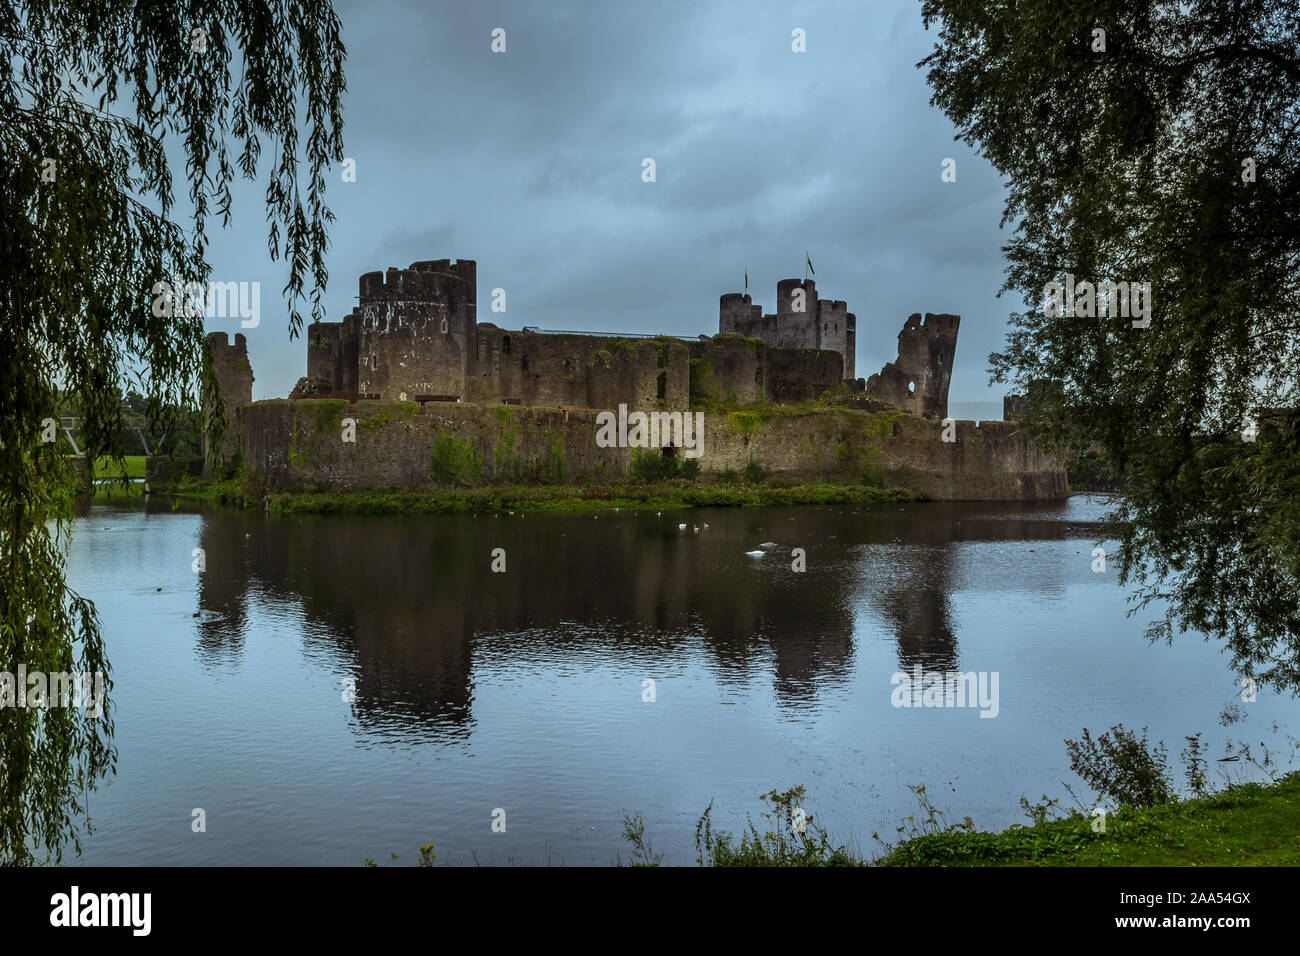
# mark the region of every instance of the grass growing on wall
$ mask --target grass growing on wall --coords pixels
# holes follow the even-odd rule
[[[410,420],[418,410],[418,405],[414,402],[395,402],[386,405],[379,413],[368,417],[357,419],[357,429],[367,431],[380,428],[390,423]],[[345,402],[339,400],[340,406],[346,406]]]
[[[923,500],[923,495],[904,489],[885,489],[854,485],[814,483],[783,486],[754,484],[741,480],[701,484],[678,479],[651,482],[623,481],[585,485],[487,485],[399,490],[303,491],[263,492],[247,475],[222,482],[183,482],[162,492],[175,498],[200,500],[237,507],[261,507],[286,513],[390,514],[533,512],[549,511],[658,510],[703,507],[744,507],[786,505],[866,504]]]

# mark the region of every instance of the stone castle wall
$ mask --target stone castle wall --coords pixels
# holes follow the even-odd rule
[[[440,435],[454,440],[443,444],[474,463],[472,481],[562,480],[621,477],[628,473],[634,449],[598,447],[597,410],[474,406],[463,404],[274,400],[246,406],[241,413],[246,461],[273,487],[344,489],[417,488],[432,484],[431,457]],[[957,422],[955,443],[943,442],[941,424],[902,414],[830,409],[801,414],[705,413],[701,471],[739,470],[752,460],[775,473],[801,480],[879,481],[916,490],[942,500],[1011,500],[1064,497],[1068,491],[1064,469],[1016,433],[1013,424]],[[355,444],[342,441],[343,418],[355,419]]]
[[[749,404],[767,401],[793,403],[815,400],[827,392],[837,390],[843,382],[842,356],[835,352],[819,349],[776,348],[763,341],[735,334],[723,333],[713,337],[702,339],[689,345],[692,370],[689,395],[706,403]]]
[[[621,402],[640,409],[666,408],[684,410],[689,400],[689,356],[686,342],[670,338],[640,339],[503,330],[489,323],[478,326],[478,350],[464,396],[465,400],[489,405],[501,401],[530,406],[613,408]]]

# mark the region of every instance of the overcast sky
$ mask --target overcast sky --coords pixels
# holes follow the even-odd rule
[[[857,317],[857,373],[864,378],[895,358],[898,330],[911,312],[953,312],[962,316],[950,401],[1000,401],[1002,390],[988,387],[987,355],[1001,345],[1011,301],[995,297],[1003,278],[1002,186],[991,168],[954,139],[951,123],[934,107],[918,62],[936,42],[922,27],[918,0],[810,3],[770,2],[386,2],[337,0],[347,45],[344,153],[356,161],[357,182],[332,174],[326,199],[338,218],[331,231],[327,318],[335,322],[353,308],[360,273],[437,257],[477,259],[480,320],[503,326],[683,334],[717,333],[719,294],[741,289],[746,267],[755,301],[773,313],[778,278],[803,275],[805,249],[812,256],[819,297],[845,300]],[[261,186],[238,189],[233,227],[212,236],[213,281],[261,281],[262,323],[247,330],[257,398],[283,397],[305,371],[305,344],[289,341],[281,290],[286,271],[267,257]],[[490,289],[506,289],[507,312],[490,312]],[[940,181],[943,158],[956,159],[957,182]],[[506,53],[491,52],[491,31],[506,30]],[[240,331],[238,319],[209,319],[209,329]],[[657,182],[642,182],[642,159],[655,159]],[[793,29],[806,31],[806,53],[791,51]]]

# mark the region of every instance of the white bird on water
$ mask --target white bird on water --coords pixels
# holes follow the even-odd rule
[[[745,552],[747,556],[755,557],[759,557],[764,556],[765,552],[761,550],[753,550]]]
[[[687,527],[685,523],[678,524],[679,530],[683,530]]]

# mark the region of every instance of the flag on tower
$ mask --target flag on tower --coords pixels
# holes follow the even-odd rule
[[[808,269],[811,273],[815,275],[815,270],[812,265],[810,258],[806,251],[806,260]]]
[[[744,272],[744,290],[747,291],[748,283],[747,270],[747,266]]]

